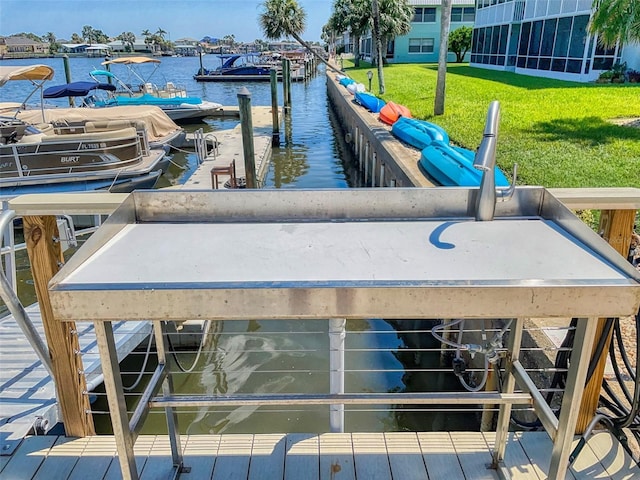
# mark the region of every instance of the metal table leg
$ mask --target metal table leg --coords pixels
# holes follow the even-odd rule
[[[329,324],[330,356],[329,354],[330,368],[330,394],[339,394],[344,393],[344,346],[346,334],[346,319],[330,319]],[[344,404],[335,404],[330,406],[330,426],[331,432],[344,432]]]
[[[177,410],[173,407],[166,407],[165,412],[172,455],[173,469],[171,478],[176,479],[183,470],[183,461],[178,424]],[[164,396],[171,396],[173,393],[173,387],[171,373],[167,362],[168,342],[163,321],[153,321],[158,359],[159,364],[164,364],[167,369],[167,374],[162,384],[162,391]]]
[[[581,400],[584,388],[597,326],[597,318],[580,318],[577,322],[574,344],[570,359],[570,364],[558,422],[558,431],[554,442],[548,478],[556,480],[564,480],[567,472],[574,434],[580,408]]]
[[[97,343],[98,344],[110,414],[123,480],[138,480],[138,474],[135,462],[133,446],[134,442],[133,436],[129,426],[127,411],[117,353],[111,322],[105,322],[95,321],[94,325]]]
[[[496,429],[495,451],[493,453],[492,468],[495,468],[501,478],[506,479],[511,478],[503,463],[509,431],[510,420],[512,405],[507,403],[500,406]],[[512,363],[519,358],[524,322],[524,318],[516,318],[512,324],[507,344],[508,356],[505,371],[505,379],[501,393],[513,393],[515,388],[515,378],[512,371]]]

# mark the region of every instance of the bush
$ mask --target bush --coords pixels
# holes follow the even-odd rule
[[[632,69],[627,71],[627,76],[629,80],[630,83],[640,83],[640,71],[634,70]]]

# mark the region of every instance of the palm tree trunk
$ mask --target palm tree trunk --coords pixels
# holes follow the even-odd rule
[[[434,115],[440,115],[444,114],[445,96],[446,76],[448,49],[448,39],[450,27],[450,21],[452,4],[452,0],[442,0],[440,41],[438,63],[437,81],[434,108]]]
[[[383,67],[383,63],[382,44],[380,32],[380,14],[378,0],[372,0],[373,26],[373,34],[375,42],[377,62],[377,67],[379,87],[379,94],[382,95],[385,93],[385,87]]]
[[[306,42],[298,35],[296,33],[292,33],[292,35],[296,40],[318,59],[323,63],[329,68],[339,74],[344,74],[344,72],[338,68],[332,65],[321,56]]]
[[[359,67],[360,61],[360,36],[358,35],[354,35],[354,65],[356,68]]]

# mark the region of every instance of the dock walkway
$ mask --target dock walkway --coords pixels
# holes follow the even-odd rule
[[[5,455],[12,452],[32,428],[34,424],[41,423],[45,431],[59,422],[55,387],[54,383],[12,315],[0,318],[0,454]],[[92,322],[76,322],[88,389],[91,391],[102,382],[102,370]],[[120,322],[114,325],[118,355],[121,361],[134,350],[151,332],[150,322]],[[29,316],[41,337],[46,338],[38,304],[25,308]],[[0,474],[0,478],[6,478]]]
[[[184,453],[184,466],[191,470],[180,475],[181,480],[227,479],[292,480],[340,479],[391,480],[429,479],[434,480],[493,480],[498,478],[496,471],[487,468],[495,434],[474,432],[394,433],[260,434],[194,435],[180,437]],[[51,436],[33,436],[25,439],[12,457],[0,457],[0,477],[5,480],[22,480],[43,479],[70,480],[90,478],[121,479],[119,462],[115,456],[116,448],[113,436],[98,436],[79,439]],[[607,432],[599,432],[593,435],[574,463],[567,478],[578,480],[587,479],[631,480],[640,477],[640,470],[613,437]],[[513,480],[541,480],[546,478],[552,444],[546,432],[513,432],[506,449],[505,464]],[[136,462],[141,480],[167,478],[173,466],[168,436],[140,436],[135,445]]]
[[[206,158],[184,184],[178,188],[197,190],[209,190],[214,188],[211,171],[215,166],[227,167],[235,160],[236,178],[241,179],[246,176],[243,149],[241,125],[239,124],[231,129],[221,130],[208,133],[208,137],[215,140],[218,145],[217,149],[211,148]],[[273,128],[271,106],[252,106],[252,112],[253,136],[255,157],[256,177],[261,185],[267,172],[272,152],[272,132]],[[229,179],[229,175],[223,174],[218,176],[219,188],[228,188],[224,185]],[[224,116],[229,116],[239,110],[232,107],[223,107]],[[282,122],[282,112],[279,112],[279,118]]]

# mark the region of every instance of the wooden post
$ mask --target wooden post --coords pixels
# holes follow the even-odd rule
[[[270,71],[271,93],[271,99],[272,121],[273,125],[272,138],[272,146],[279,146],[280,141],[279,130],[279,121],[278,104],[277,81],[277,70],[272,68]]]
[[[69,60],[69,58],[67,54],[63,55],[63,62],[66,82],[71,84],[72,79],[70,71]],[[74,99],[74,98],[70,96],[68,98],[68,102],[71,108],[75,106]]]
[[[59,234],[55,216],[24,216],[24,230],[30,264],[52,364],[58,401],[67,436],[82,437],[95,434],[88,396],[84,393],[87,388],[81,356],[75,322],[59,322],[54,319],[49,297],[48,284],[51,279],[58,271],[63,261],[62,251],[58,240]]]
[[[617,251],[626,259],[629,251],[636,213],[636,210],[602,210],[599,230],[603,232],[602,237]],[[591,378],[585,387],[576,428],[576,434],[583,434],[595,414],[602,386],[603,377],[612,334],[612,330],[609,334],[597,365]],[[596,344],[603,333],[606,319],[602,318],[598,322],[595,340]]]
[[[285,115],[290,112],[290,106],[289,102],[290,98],[288,94],[288,90],[289,86],[286,80],[286,76],[287,66],[288,62],[286,58],[282,58],[282,65],[281,70],[283,89],[283,110]]]
[[[286,62],[286,73],[287,95],[287,102],[289,109],[288,113],[290,113],[292,107],[291,86],[292,81],[291,74],[291,61],[287,59]]]
[[[257,188],[255,168],[255,158],[252,121],[251,104],[251,94],[246,87],[243,87],[237,95],[239,103],[239,110],[241,126],[243,146],[246,183],[246,188]]]

